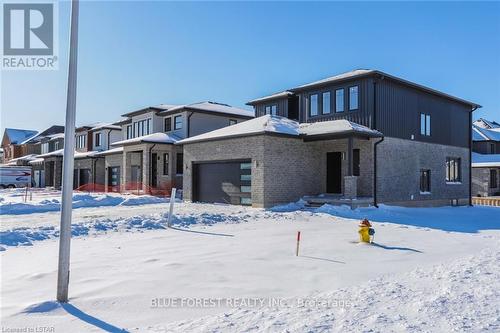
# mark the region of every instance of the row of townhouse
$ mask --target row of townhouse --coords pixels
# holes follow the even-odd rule
[[[355,70],[253,100],[247,103],[254,112],[219,103],[205,102],[183,105],[160,105],[126,113],[123,120],[110,124],[96,124],[79,127],[76,132],[74,187],[87,190],[156,193],[168,192],[171,187],[182,189],[185,201],[217,202],[267,207],[304,198],[312,204],[328,203],[359,205],[376,205],[380,203],[416,206],[470,204],[471,194],[491,195],[495,192],[478,193],[471,178],[477,171],[471,172],[472,152],[472,138],[477,139],[476,128],[481,128],[481,122],[472,123],[472,113],[479,105],[377,70]],[[60,187],[63,150],[61,144],[33,157],[30,163],[44,181],[37,180],[37,185]],[[479,140],[473,144],[475,149],[480,149]]]

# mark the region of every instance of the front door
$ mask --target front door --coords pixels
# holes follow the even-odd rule
[[[120,192],[120,167],[118,166],[116,167],[109,167],[108,172],[108,190],[112,192]]]
[[[327,155],[327,180],[326,193],[341,193],[341,176],[342,156],[341,152],[328,152]]]
[[[151,186],[155,188],[157,187],[157,161],[157,153],[152,153],[151,156]]]

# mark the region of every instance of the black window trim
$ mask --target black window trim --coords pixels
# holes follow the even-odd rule
[[[346,106],[345,100],[346,96],[345,91],[345,87],[340,87],[342,88],[335,88],[334,91],[334,113],[342,113],[346,111],[345,105]],[[337,108],[337,91],[342,91],[342,110],[338,111]]]
[[[360,96],[359,98],[360,91],[359,84],[355,84],[355,85],[348,86],[347,90],[348,92],[348,97],[347,95],[348,103],[348,112],[352,112],[359,111],[359,106]],[[350,89],[356,87],[357,87],[357,106],[355,109],[351,109],[351,98]],[[344,108],[345,110],[345,105]]]
[[[431,174],[432,174],[430,169],[421,169],[420,172],[420,194],[430,194],[431,192],[432,187],[431,178]],[[426,173],[427,173],[427,184],[424,184],[423,174]],[[424,187],[425,185],[425,189]]]
[[[174,122],[173,120],[174,126],[174,130],[181,130],[183,125],[183,122],[182,115],[178,115],[174,116]],[[180,127],[177,127],[177,121],[175,120],[180,119],[181,119],[180,123]]]

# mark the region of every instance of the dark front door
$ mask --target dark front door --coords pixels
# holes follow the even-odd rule
[[[80,169],[79,187],[90,183],[91,175],[91,170],[89,169]]]
[[[109,167],[108,172],[108,187],[109,191],[114,192],[119,192],[120,190],[120,168],[119,166],[117,167]]]
[[[326,189],[327,193],[341,193],[341,176],[342,156],[341,152],[328,152],[327,155],[327,185]]]
[[[151,156],[151,186],[153,187],[157,187],[157,167],[158,163],[157,158],[157,153],[152,153]]]

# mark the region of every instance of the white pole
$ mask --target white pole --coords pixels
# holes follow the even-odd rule
[[[172,188],[171,192],[170,201],[169,213],[168,218],[168,222],[167,226],[170,227],[171,227],[172,217],[173,215],[173,211],[176,194],[176,188]]]
[[[70,263],[71,221],[72,217],[73,172],[74,166],[75,125],[77,78],[77,56],[78,34],[78,22],[79,0],[72,0],[70,30],[69,65],[68,76],[67,97],[66,116],[64,146],[62,182],[62,198],[60,228],[59,255],[57,290],[57,300],[64,303],[68,301],[69,269]]]

